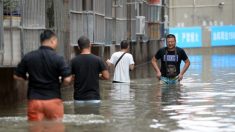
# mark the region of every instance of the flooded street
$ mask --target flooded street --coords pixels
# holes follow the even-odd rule
[[[231,132],[235,130],[235,59],[235,55],[227,55],[222,54],[218,55],[190,55],[191,66],[185,75],[181,85],[160,85],[155,76],[153,69],[150,64],[140,65],[131,74],[132,81],[131,84],[112,84],[111,81],[101,81],[101,98],[103,99],[100,103],[92,104],[86,104],[82,103],[74,105],[72,89],[63,89],[63,93],[65,110],[65,115],[63,123],[53,123],[49,122],[33,125],[27,123],[26,114],[26,102],[11,106],[1,106],[0,113],[0,132],[6,132],[42,131],[43,129],[46,131],[74,131],[123,132],[171,131],[181,132],[188,131],[192,132],[197,131],[205,131],[209,132],[222,131]]]

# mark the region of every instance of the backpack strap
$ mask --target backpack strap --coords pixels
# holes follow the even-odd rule
[[[115,69],[117,65],[125,54],[127,53],[125,51],[119,58],[116,63],[115,65]]]

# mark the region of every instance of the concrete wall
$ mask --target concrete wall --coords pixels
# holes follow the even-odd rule
[[[210,47],[210,41],[211,43],[210,36],[210,31],[209,27],[212,26],[221,25],[219,26],[226,25],[235,25],[235,8],[234,10],[235,5],[235,1],[233,0],[168,0],[169,23],[169,27],[184,27],[201,26],[202,28],[202,43],[203,43],[202,47]],[[219,6],[221,2],[224,2],[224,5]]]
[[[202,26],[221,25],[228,25],[235,24],[235,11],[234,7],[235,5],[235,1],[233,0],[169,0],[169,26],[172,27],[182,26],[186,27],[195,26]],[[224,5],[220,7],[218,3],[224,2]]]
[[[23,101],[26,97],[26,93],[27,85],[25,82],[18,81],[14,81],[12,76],[14,72],[13,68],[0,68],[0,74],[1,72],[0,81],[0,104],[1,106],[4,105],[8,106],[10,104],[15,104],[15,103]]]

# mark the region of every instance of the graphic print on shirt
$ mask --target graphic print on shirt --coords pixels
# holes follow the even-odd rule
[[[164,55],[164,61],[171,62],[178,62],[178,55],[166,55],[168,56]]]
[[[178,63],[178,55],[164,55],[164,60],[166,63],[166,67],[167,77],[173,77],[177,76],[176,63],[177,61]],[[173,64],[169,64],[166,62],[176,62]]]

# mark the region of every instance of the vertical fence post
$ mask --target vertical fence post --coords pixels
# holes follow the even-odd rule
[[[4,53],[3,52],[3,2],[4,1],[0,0],[0,54]]]

